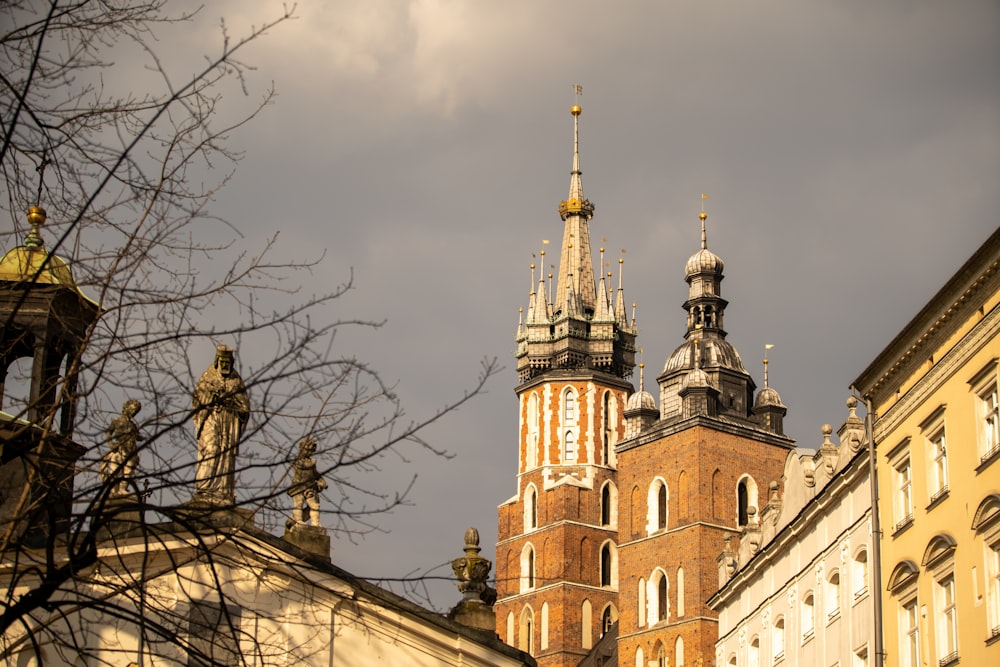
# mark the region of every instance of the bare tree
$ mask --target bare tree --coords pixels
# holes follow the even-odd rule
[[[468,392],[426,419],[408,422],[394,392],[371,366],[336,348],[336,333],[346,326],[377,327],[378,323],[335,317],[337,299],[351,288],[351,279],[323,294],[302,290],[321,256],[284,255],[276,234],[256,250],[243,249],[238,229],[210,215],[209,202],[241,158],[227,143],[228,136],[272,102],[273,90],[250,93],[243,54],[248,46],[293,17],[293,6],[238,38],[220,24],[220,43],[196,70],[179,75],[157,50],[160,35],[205,19],[203,12],[173,11],[164,0],[16,0],[0,4],[0,167],[7,190],[0,206],[12,224],[0,237],[5,251],[22,244],[42,259],[8,296],[2,341],[3,464],[25,470],[23,492],[1,500],[0,547],[4,559],[0,595],[0,659],[50,644],[59,655],[85,655],[93,640],[67,619],[74,614],[100,613],[139,625],[144,649],[168,656],[187,654],[199,664],[238,664],[237,648],[247,642],[219,585],[214,604],[178,616],[177,606],[157,603],[156,581],[190,562],[208,563],[215,579],[238,558],[239,531],[208,531],[186,504],[193,490],[197,449],[190,396],[206,352],[223,342],[234,347],[252,407],[234,472],[240,481],[234,505],[250,530],[275,530],[288,514],[288,468],[299,440],[308,436],[319,442],[319,469],[328,484],[323,523],[345,536],[372,529],[380,513],[405,501],[407,489],[380,489],[372,476],[386,452],[410,445],[445,454],[420,438],[420,430],[478,393],[496,366],[488,361]],[[49,273],[63,266],[64,256],[82,294],[95,303],[58,371],[58,383],[32,394],[31,361],[16,326]],[[66,513],[53,512],[48,497],[31,489],[67,483],[66,470],[52,478],[45,462],[74,448]],[[122,521],[137,523],[143,550],[106,554]],[[177,552],[164,547],[180,530],[197,537],[194,548]],[[200,623],[211,630],[207,644],[180,631]],[[133,92],[129,76],[139,74],[146,83],[142,93]],[[26,526],[40,518],[45,525],[26,542]],[[24,226],[24,214],[34,205],[48,212],[33,211],[32,225]],[[141,410],[119,410],[131,398],[141,403]],[[143,67],[127,70],[122,58]]]

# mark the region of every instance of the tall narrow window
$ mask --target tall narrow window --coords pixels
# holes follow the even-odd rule
[[[539,409],[538,405],[539,401],[537,393],[532,392],[528,398],[527,417],[527,427],[524,470],[528,470],[538,467],[538,462],[539,421],[540,423]]]
[[[685,662],[684,649],[684,642],[682,637],[679,635],[675,641],[674,654],[675,655],[674,662],[674,667],[683,667]]]
[[[750,642],[748,652],[748,667],[760,667],[759,660],[760,662],[760,640],[758,636],[754,636]]]
[[[662,644],[659,644],[655,651],[656,657],[655,663],[656,667],[670,667],[667,665],[666,652]]]
[[[916,667],[920,666],[919,651],[919,633],[917,600],[914,598],[902,603],[900,610],[900,667]]]
[[[572,389],[568,389],[564,394],[564,421],[568,424],[576,422],[577,404],[577,398],[575,393]]]
[[[657,506],[658,510],[657,523],[657,529],[662,530],[666,528],[667,512],[667,491],[665,485],[660,485],[657,494]]]
[[[538,525],[537,518],[537,491],[533,484],[529,484],[525,491],[524,498],[524,528],[525,532],[535,529]]]
[[[938,620],[938,656],[940,665],[948,665],[958,657],[957,611],[955,601],[955,589],[954,576],[950,575],[937,582],[937,605],[939,609]]]
[[[868,591],[868,570],[867,549],[861,549],[855,556],[851,576],[855,599],[862,598]]]
[[[812,591],[808,591],[803,597],[801,605],[801,625],[803,640],[806,640],[814,635],[815,619],[815,614],[814,595]]]
[[[748,522],[748,493],[746,483],[745,481],[741,481],[738,485],[737,493],[738,511],[738,526],[746,526]]]
[[[638,581],[637,600],[637,624],[639,628],[645,626],[648,612],[646,602],[646,582],[641,576]]]
[[[521,564],[521,592],[524,592],[535,587],[535,554],[533,546],[529,543],[524,546],[521,553],[520,566]]]
[[[683,567],[678,567],[675,579],[677,600],[676,601],[676,613],[678,617],[683,617],[685,612],[684,607],[685,588]]]
[[[943,426],[933,432],[928,439],[930,466],[930,501],[933,502],[946,495],[949,489],[948,474],[947,452],[945,434],[945,430]]]
[[[548,648],[549,608],[546,601],[541,608],[540,637],[540,649],[544,650]]]
[[[601,502],[601,524],[606,526],[611,524],[611,491],[610,482],[602,487]]]
[[[601,586],[610,586],[612,582],[612,557],[610,544],[606,544],[602,547],[601,554]]]
[[[894,530],[898,531],[912,522],[913,518],[912,492],[911,485],[911,469],[909,455],[894,465],[895,489],[895,499],[894,508],[896,523]]]
[[[773,659],[776,662],[784,657],[784,638],[785,622],[783,617],[780,616],[774,621],[772,639]]]
[[[647,534],[651,534],[666,529],[668,521],[667,518],[669,492],[664,481],[660,478],[657,478],[652,481],[648,490],[647,501]]]
[[[618,616],[614,605],[608,604],[604,609],[601,620],[601,635],[602,637],[608,632],[617,620]]]
[[[526,606],[522,611],[519,624],[519,637],[518,646],[520,650],[528,652],[530,655],[534,655],[534,643],[533,639],[534,623],[533,613],[530,606]]]
[[[749,474],[744,474],[739,480],[737,486],[737,518],[738,526],[744,526],[748,524],[750,520],[750,508],[758,509],[758,490],[755,480]]]
[[[593,624],[592,615],[592,604],[589,599],[585,599],[582,604],[581,613],[581,645],[583,649],[590,649],[593,645],[592,628]]]
[[[603,421],[602,458],[602,465],[609,465],[609,455],[611,444],[610,400],[610,392],[605,392],[603,400],[603,413],[602,417]]]
[[[568,462],[576,460],[577,456],[576,437],[574,431],[570,430],[566,430],[564,437],[564,461]]]
[[[665,621],[667,618],[668,605],[667,592],[667,578],[662,573],[657,583],[657,621]]]
[[[982,464],[994,457],[1000,450],[1000,418],[998,418],[998,399],[996,361],[994,360],[985,371],[980,373],[974,381],[978,383],[975,387],[977,399],[978,439],[978,452]]]
[[[835,570],[828,576],[825,594],[827,617],[831,620],[837,617],[840,613],[840,576],[839,571]]]

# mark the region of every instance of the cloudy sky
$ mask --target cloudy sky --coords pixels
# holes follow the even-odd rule
[[[479,527],[486,557],[493,558],[497,505],[515,493],[517,431],[513,342],[519,307],[527,305],[532,254],[562,233],[556,206],[567,195],[572,145],[572,83],[582,84],[581,151],[585,194],[596,204],[591,239],[625,255],[625,295],[638,303],[639,341],[652,379],[684,332],[684,260],[698,248],[700,193],[708,193],[709,245],[726,263],[727,328],[759,385],[763,344],[772,342],[770,380],[790,409],[785,428],[804,448],[818,445],[823,422],[841,423],[850,382],[997,226],[1000,208],[1000,6],[995,2],[779,2],[633,1],[299,0],[293,21],[282,24],[242,56],[257,68],[247,79],[252,99],[273,82],[279,96],[256,120],[230,137],[246,158],[212,210],[237,226],[252,250],[277,229],[286,252],[327,252],[306,291],[324,292],[353,275],[356,289],[341,301],[339,316],[387,319],[380,331],[341,337],[338,344],[376,366],[397,388],[411,417],[427,415],[474,383],[482,358],[498,357],[505,367],[482,396],[426,433],[430,442],[455,454],[449,461],[415,450],[381,461],[380,481],[393,485],[418,475],[409,506],[383,518],[380,532],[357,542],[335,539],[334,562],[364,577],[391,577],[431,568],[460,555],[464,528]],[[220,16],[235,36],[281,11],[279,3],[209,2],[187,37],[186,54],[216,49]],[[433,588],[433,603],[442,610],[458,601],[451,584]]]

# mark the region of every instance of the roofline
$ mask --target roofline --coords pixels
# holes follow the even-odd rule
[[[867,396],[899,368],[906,364],[914,351],[931,337],[924,338],[924,333],[935,333],[954,312],[954,307],[966,294],[977,290],[982,278],[991,271],[995,272],[1000,261],[1000,228],[998,228],[945,283],[923,308],[903,328],[851,384],[863,395]]]

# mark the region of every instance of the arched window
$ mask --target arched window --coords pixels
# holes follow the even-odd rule
[[[675,642],[674,654],[675,656],[675,667],[683,667],[685,658],[684,657],[684,642],[682,637],[678,636]]]
[[[592,606],[589,599],[585,599],[582,604],[581,615],[581,643],[583,649],[591,649],[593,644],[592,637],[592,627],[593,623],[592,614]]]
[[[535,588],[535,551],[530,543],[523,547],[521,555],[521,592]]]
[[[538,466],[538,453],[539,431],[540,418],[538,405],[539,401],[537,393],[533,392],[529,396],[528,400],[527,415],[527,437],[524,469],[529,470]]]
[[[529,484],[524,493],[524,500],[523,504],[524,510],[524,531],[527,532],[538,527],[537,516],[537,491],[533,484]]]
[[[654,648],[655,662],[656,667],[668,667],[665,648],[659,640]]]
[[[643,651],[641,647],[636,648],[635,661],[635,667],[647,667],[645,664]]]
[[[834,619],[840,612],[840,575],[838,570],[834,569],[828,576],[825,594],[826,609],[828,619]]]
[[[815,614],[814,595],[812,591],[808,591],[803,597],[801,605],[801,625],[803,640],[813,636],[815,625]]]
[[[723,486],[723,478],[720,470],[716,469],[713,473],[712,478],[712,515],[716,518],[721,518],[726,516],[724,500],[725,494]]]
[[[610,403],[611,393],[606,391],[603,396],[603,411],[602,415],[603,425],[602,434],[603,432],[602,445],[602,464],[606,466],[609,465],[610,458],[611,436]]]
[[[661,485],[658,490],[657,495],[657,529],[662,530],[666,528],[667,508],[667,491],[665,485]]]
[[[618,614],[617,610],[613,604],[609,603],[603,610],[601,620],[601,635],[602,637],[609,632],[611,628],[618,619]]]
[[[512,611],[508,613],[506,626],[507,628],[507,634],[506,643],[512,646],[515,645],[515,633],[514,629],[515,625],[514,615]]]
[[[667,581],[666,576],[662,574],[657,583],[657,621],[666,621],[668,614]]]
[[[641,519],[640,506],[640,491],[637,485],[632,488],[629,517],[631,533],[632,539],[639,537],[640,533]]]
[[[676,604],[676,613],[678,617],[684,617],[684,598],[685,594],[684,581],[684,572],[683,567],[678,567],[676,578],[677,599]]]
[[[577,419],[577,397],[575,391],[571,388],[567,388],[563,394],[563,412],[564,424],[575,424]]]
[[[617,516],[618,512],[617,505],[617,489],[611,481],[607,481],[602,488],[601,503],[601,524],[607,526],[617,526]]]
[[[646,582],[641,576],[638,581],[637,600],[638,600],[637,609],[638,627],[643,627],[646,623],[647,613],[648,615],[646,600]]]
[[[617,560],[617,551],[613,542],[607,541],[602,546],[600,554],[601,582],[602,586],[616,587],[618,575]]]
[[[518,646],[520,650],[525,651],[534,656],[534,643],[533,639],[534,625],[534,617],[533,612],[530,606],[525,606],[520,615],[519,630]]]
[[[548,648],[549,607],[546,601],[541,608],[540,639],[540,649],[544,650]]]
[[[755,635],[750,642],[748,652],[748,667],[760,667],[760,637]]]
[[[660,478],[655,478],[651,484],[649,489],[647,501],[648,505],[647,516],[647,534],[652,534],[659,531],[665,530],[667,526],[667,514],[668,508],[667,503],[669,495],[666,483]]]
[[[750,475],[743,475],[740,479],[737,486],[737,501],[738,513],[737,518],[739,526],[743,526],[748,525],[751,507],[756,512],[758,508],[758,492],[756,483]]]
[[[688,479],[686,471],[681,471],[678,480],[678,487],[677,491],[678,495],[678,516],[675,520],[675,526],[679,519],[685,519],[688,515]]]
[[[772,643],[772,651],[774,660],[775,660],[784,655],[784,634],[785,624],[783,616],[780,616],[775,619],[773,626]]]
[[[868,567],[867,550],[864,547],[855,554],[852,565],[851,580],[855,600],[860,598],[868,592]]]
[[[567,430],[564,435],[564,450],[563,457],[565,462],[575,461],[577,457],[577,453],[576,436],[573,430]]]

